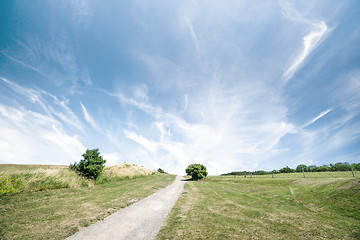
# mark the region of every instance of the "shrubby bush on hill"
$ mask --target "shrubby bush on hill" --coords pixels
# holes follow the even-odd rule
[[[161,168],[157,169],[158,172],[161,173],[167,173],[162,169]]]
[[[97,179],[102,172],[104,167],[104,164],[107,162],[100,155],[99,149],[93,149],[91,150],[87,149],[86,152],[81,156],[85,157],[78,163],[75,162],[73,165],[70,165],[70,169],[74,170],[83,176],[90,179]]]
[[[193,180],[196,180],[204,178],[208,175],[207,171],[205,166],[201,164],[192,164],[187,167],[186,172],[187,175],[192,177]]]

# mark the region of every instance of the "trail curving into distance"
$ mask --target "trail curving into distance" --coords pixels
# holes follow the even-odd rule
[[[135,203],[130,206],[119,211],[111,215],[103,220],[92,225],[87,228],[82,230],[67,238],[67,240],[93,239],[100,240],[104,239],[108,240],[115,239],[155,239],[161,227],[183,191],[185,182],[180,176],[177,176],[173,184]]]

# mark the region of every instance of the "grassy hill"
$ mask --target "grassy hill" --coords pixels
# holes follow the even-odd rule
[[[168,218],[167,223],[158,236],[158,239],[360,239],[360,177],[352,177],[351,172],[341,172],[331,173],[325,172],[323,173],[312,173],[303,178],[301,174],[294,173],[277,175],[273,179],[271,175],[246,177],[210,177],[204,180],[195,182],[191,181],[185,186],[185,191]]]
[[[69,170],[67,166],[31,165],[0,165],[0,239],[63,239],[82,228],[102,219],[111,214],[135,202],[172,183],[175,177],[171,175],[156,173],[152,170],[132,164],[125,163],[118,165],[105,167],[103,175],[95,181],[82,178],[74,172]]]
[[[102,175],[95,181],[86,179],[79,176],[74,171],[69,171],[68,166],[58,165],[29,165],[7,164],[0,164],[0,196],[23,192],[39,191],[52,189],[73,188],[85,187],[112,181],[116,181],[135,178],[141,176],[147,176],[155,173],[155,171],[153,170],[138,166],[134,164],[123,163],[117,165],[105,167]]]

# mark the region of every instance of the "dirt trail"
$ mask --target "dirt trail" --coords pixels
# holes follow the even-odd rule
[[[85,229],[78,232],[66,239],[69,240],[92,239],[100,240],[104,239],[108,240],[113,239],[155,239],[155,238],[168,215],[183,191],[184,187],[185,181],[181,181],[182,177],[177,176],[173,184],[153,194],[126,208],[115,213],[101,221],[94,224]]]

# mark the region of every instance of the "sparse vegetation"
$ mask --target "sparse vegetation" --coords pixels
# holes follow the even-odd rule
[[[0,165],[0,179],[8,178],[12,176],[20,176],[22,188],[12,185],[17,191],[0,196],[0,239],[63,239],[82,228],[102,219],[118,210],[135,202],[172,183],[175,177],[168,174],[157,174],[152,170],[140,167],[133,164],[121,164],[115,166],[105,167],[102,175],[95,181],[84,178],[71,171],[65,166],[40,166],[18,165]],[[42,187],[49,184],[45,181],[49,177],[66,184],[66,188],[51,187],[52,189]],[[42,189],[30,188],[31,182],[38,182]],[[103,177],[107,177],[107,181],[99,182]]]
[[[63,166],[49,166],[45,165],[39,166],[39,165],[24,167],[27,165],[0,165],[0,196],[4,195],[19,194],[17,193],[40,191],[53,189],[72,188],[78,188],[82,186],[86,186],[89,184],[89,180],[86,179],[79,176],[73,171],[69,171],[67,167]]]
[[[103,172],[96,180],[90,179],[80,176],[76,172],[69,170],[67,166],[35,165],[0,165],[0,196],[5,195],[17,194],[18,193],[40,191],[54,189],[73,188],[77,188],[97,185],[115,181],[120,181],[155,174],[153,170],[138,166],[134,164],[125,163],[112,166],[105,166]]]
[[[206,177],[207,175],[208,174],[205,166],[201,164],[190,164],[186,169],[186,173],[187,175],[192,177],[192,180],[198,180]]]
[[[302,178],[302,173],[296,173],[278,174],[276,178],[266,175],[260,175],[249,178],[229,176],[217,177],[208,177],[204,181],[188,182],[185,186],[185,191],[175,206],[163,228],[158,235],[157,239],[360,239],[360,210],[359,206],[360,194],[360,177],[353,178],[351,172],[313,172],[306,178]]]

